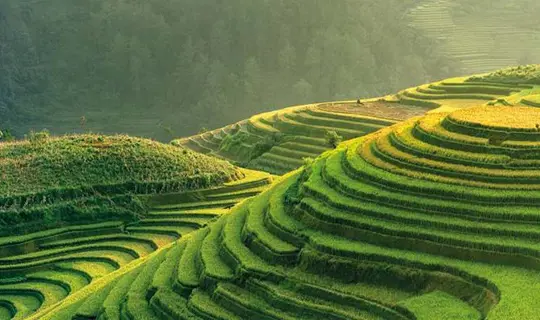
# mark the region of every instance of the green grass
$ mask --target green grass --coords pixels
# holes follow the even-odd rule
[[[123,136],[107,136],[86,134],[57,137],[47,137],[11,142],[0,143],[0,170],[2,177],[0,184],[0,206],[2,206],[4,219],[0,222],[0,233],[19,233],[23,230],[31,231],[69,224],[91,222],[114,218],[124,220],[133,219],[143,211],[137,200],[125,194],[150,194],[182,191],[212,187],[238,178],[241,174],[230,163],[193,152],[187,149],[181,149],[150,140]]]
[[[466,304],[452,296],[440,291],[436,291],[400,303],[400,305],[412,311],[416,316],[416,320],[428,320],[432,319],[449,320],[459,319],[466,320],[478,320],[483,318],[480,313]]]
[[[280,263],[294,262],[300,249],[288,242],[281,239],[268,230],[265,225],[265,216],[270,209],[269,204],[271,193],[265,192],[256,199],[251,202],[249,206],[249,213],[246,222],[244,232],[250,244],[251,250],[266,260],[270,263]]]
[[[216,319],[235,320],[239,320],[243,318],[231,312],[222,306],[215,302],[209,294],[201,290],[197,289],[193,293],[190,298],[189,303],[189,307],[194,313],[199,315],[204,319]]]
[[[183,295],[189,295],[192,289],[196,287],[199,284],[200,270],[197,265],[197,256],[202,245],[203,241],[210,231],[207,227],[204,229],[196,232],[188,242],[180,260],[179,260],[176,273],[177,277],[175,281],[175,291]]]
[[[322,318],[336,320],[343,319],[356,319],[373,320],[382,318],[368,313],[357,307],[342,307],[337,310],[331,301],[326,301],[322,298],[317,298],[313,296],[305,295],[299,292],[267,282],[255,280],[250,280],[247,285],[251,292],[257,293],[262,296],[273,305],[277,306],[281,309],[286,310],[293,310],[303,315],[315,318]]]
[[[15,292],[11,294],[0,294],[0,300],[9,303],[4,308],[10,310],[5,310],[3,315],[7,316],[3,319],[14,319],[18,320],[23,319],[30,314],[35,311],[39,309],[42,303],[41,298],[38,294],[15,294]],[[11,313],[13,306],[16,310],[15,317],[11,318]]]
[[[102,317],[109,319],[134,316],[138,318],[157,319],[163,310],[156,309],[161,298],[166,299],[164,292],[168,292],[178,274],[179,260],[188,241],[182,240],[180,245],[167,252],[169,244],[180,237],[190,238],[189,234],[221,215],[225,215],[231,210],[226,208],[263,191],[271,180],[269,174],[246,170],[243,179],[228,182],[212,188],[193,191],[141,196],[151,213],[140,217],[136,224],[125,220],[64,227],[19,236],[0,238],[0,251],[5,253],[0,262],[0,296],[11,297],[13,291],[32,293],[29,287],[44,288],[47,301],[40,301],[38,307],[32,307],[28,297],[21,301],[28,301],[28,308],[21,308],[19,315],[38,317],[47,313],[50,319],[62,319],[74,317]],[[219,262],[221,233],[220,229],[216,229],[210,242],[205,242],[206,254],[200,257],[198,247],[191,251],[189,262],[193,272],[200,273],[203,259],[210,266],[214,266],[214,262]],[[138,274],[127,280],[115,275],[132,269]],[[8,313],[21,300],[2,302]],[[180,206],[182,210],[157,210],[162,206]],[[53,291],[57,286],[63,290],[63,296]],[[98,287],[92,295],[88,296],[93,287]],[[61,305],[53,314],[47,312]],[[164,247],[155,257],[152,253]],[[198,283],[198,278],[194,278],[193,287]],[[184,309],[188,313],[187,300]],[[38,296],[42,296],[40,291],[35,291]]]
[[[127,293],[125,305],[126,314],[131,318],[137,317],[137,319],[146,320],[158,319],[149,307],[149,304],[146,298],[147,291],[151,284],[154,276],[160,265],[163,261],[167,253],[167,249],[161,251],[149,261],[145,265],[137,277],[132,283]]]
[[[203,240],[190,243],[194,248],[202,241],[199,257],[196,249],[179,259],[190,277],[190,295],[183,293],[188,309],[204,318],[301,319],[305,318],[364,319],[535,319],[534,297],[538,296],[536,285],[524,288],[524,283],[535,283],[540,260],[537,200],[540,196],[534,163],[540,156],[531,144],[512,147],[525,141],[517,139],[502,145],[490,145],[469,131],[456,132],[441,125],[437,135],[451,142],[446,145],[435,144],[428,134],[419,134],[418,128],[424,124],[424,119],[416,119],[340,145],[336,150],[327,152],[297,172],[286,175],[270,189],[238,206],[203,233],[196,235]],[[494,107],[497,111],[478,128],[482,130],[499,121],[514,130],[518,114],[506,118],[505,108]],[[426,118],[431,126],[444,120],[448,113],[436,113]],[[198,274],[219,275],[209,281]],[[479,177],[475,182],[467,179],[473,174]],[[521,154],[527,154],[528,158],[514,159]],[[521,166],[507,167],[521,160]],[[291,259],[282,259],[282,254],[291,255]]]
[[[48,138],[42,141],[24,141],[0,144],[0,169],[4,175],[0,183],[0,195],[7,196],[38,193],[53,189],[75,189],[83,187],[102,185],[118,185],[130,182],[147,183],[165,181],[182,181],[190,176],[207,175],[211,178],[219,179],[215,182],[226,181],[235,173],[233,167],[225,162],[199,155],[188,150],[184,151],[154,141],[124,136],[76,135],[70,136]]]
[[[138,267],[138,268],[130,272],[119,280],[113,288],[109,292],[102,305],[103,313],[106,317],[106,319],[120,319],[120,309],[121,303],[125,298],[130,288],[132,283],[137,279],[138,274],[142,271],[143,267]]]
[[[210,226],[210,231],[204,239],[200,249],[199,257],[201,266],[200,267],[203,271],[201,277],[211,282],[222,280],[229,280],[233,278],[234,274],[232,269],[223,261],[219,257],[221,238],[221,234],[228,217],[227,215],[220,218],[220,219]]]
[[[256,115],[235,125],[241,130],[223,130],[232,126],[230,126],[200,135],[174,140],[173,144],[232,160],[240,165],[277,174],[283,174],[299,167],[303,164],[303,157],[315,157],[330,148],[325,139],[326,131],[334,131],[347,138],[357,137],[394,123],[395,121],[361,114],[357,115],[326,111],[318,107],[326,104],[291,107],[276,111]],[[260,145],[270,138],[278,138],[276,143],[262,153],[253,151]],[[212,144],[201,140],[212,140]],[[215,136],[219,134],[219,139]]]
[[[90,318],[98,316],[103,305],[109,294],[117,284],[117,280],[109,282],[106,286],[91,296],[87,298],[78,306],[74,312],[75,316]]]

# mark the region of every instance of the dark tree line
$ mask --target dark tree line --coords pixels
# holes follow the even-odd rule
[[[435,44],[408,27],[404,12],[412,1],[394,0],[373,1],[329,0],[227,0],[90,0],[82,1],[50,0],[35,2],[4,0],[0,6],[0,128],[9,127],[19,135],[32,128],[39,129],[45,127],[56,133],[76,130],[117,131],[168,139],[172,135],[185,135],[197,132],[200,127],[214,128],[247,117],[252,114],[293,104],[380,95],[430,80],[450,76],[453,69],[451,62],[439,54]]]

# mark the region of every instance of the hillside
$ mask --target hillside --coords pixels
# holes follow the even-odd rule
[[[279,174],[283,174],[304,165],[304,158],[313,158],[332,148],[326,137],[328,131],[334,131],[345,140],[359,137],[400,121],[429,112],[450,111],[468,106],[481,105],[539,105],[540,84],[537,64],[499,70],[489,74],[447,79],[399,91],[397,94],[373,99],[363,99],[359,102],[349,101],[303,105],[261,114],[228,126],[193,136],[174,140],[173,144],[189,148],[195,151],[227,159],[245,167]]]
[[[42,315],[49,312],[56,319],[70,319],[68,313],[78,313],[82,319],[93,319],[103,309],[109,319],[117,319],[120,311],[117,307],[132,284],[144,289],[149,279],[133,280],[142,268],[157,268],[167,250],[180,238],[189,239],[190,233],[205,226],[230,210],[231,206],[264,190],[271,180],[268,174],[244,170],[242,179],[211,188],[187,192],[142,196],[137,200],[130,198],[131,202],[140,201],[146,204],[144,213],[135,220],[110,219],[103,222],[71,222],[69,226],[51,227],[44,231],[17,236],[0,237],[0,319],[24,319],[33,317],[42,320]],[[144,295],[138,290],[130,291],[130,301],[144,301]],[[98,294],[94,286],[105,286],[106,293],[112,296],[105,301],[104,293]],[[72,305],[66,311],[58,312],[58,307],[66,303]],[[79,297],[91,294],[93,298],[85,301]],[[100,201],[100,208],[105,207]]]
[[[519,106],[477,106],[450,112],[439,112],[412,119],[343,143],[336,149],[325,153],[305,168],[287,174],[260,195],[240,204],[211,224],[150,259],[146,265],[117,280],[127,288],[118,289],[102,284],[93,287],[96,291],[78,296],[83,305],[105,305],[105,314],[114,309],[128,319],[136,319],[141,313],[153,318],[198,319],[380,319],[456,320],[463,319],[536,319],[538,314],[539,252],[538,205],[540,185],[540,156],[539,109]],[[59,308],[66,315],[75,315],[76,299]],[[127,292],[126,301],[115,298],[121,292]]]
[[[98,0],[75,2],[64,0],[2,0],[0,7],[0,130],[9,129],[20,137],[31,130],[47,129],[56,134],[79,132],[124,133],[167,141],[174,137],[194,134],[203,127],[216,128],[276,107],[316,101],[330,101],[353,97],[377,96],[419,83],[450,76],[454,67],[450,57],[439,55],[436,44],[408,25],[403,14],[415,0],[389,0],[373,2],[338,0],[332,2],[318,1],[299,1],[231,0],[224,2],[212,0]]]
[[[429,83],[377,98],[301,105],[252,116],[243,121],[195,136],[174,140],[170,145],[130,136],[80,135],[50,136],[45,132],[32,132],[25,140],[0,143],[0,319],[35,320],[98,319],[105,320],[212,319],[451,320],[536,320],[540,295],[539,257],[540,137],[540,87],[537,64]],[[343,138],[343,142],[328,140],[330,130]],[[225,160],[261,171],[236,167]],[[278,179],[267,172],[282,174]]]
[[[96,221],[104,219],[121,218],[131,219],[135,213],[122,205],[126,204],[132,209],[131,199],[122,197],[127,194],[144,194],[176,192],[213,187],[242,177],[242,173],[227,162],[212,158],[184,149],[180,149],[154,141],[126,136],[76,135],[49,137],[46,132],[32,134],[27,140],[0,143],[0,204],[1,210],[0,233],[42,228],[49,224],[63,224],[81,221]]]
[[[540,95],[536,66],[522,66],[469,77],[448,79],[408,89],[380,98],[298,106],[260,115],[222,129],[173,142],[220,157],[241,160],[271,139],[280,143],[269,150],[290,147],[284,158],[268,158],[268,169],[309,147],[313,158],[267,187],[272,178],[264,172],[236,168],[238,180],[201,190],[135,196],[145,207],[145,213],[134,221],[112,221],[55,228],[22,236],[0,238],[0,315],[8,319],[293,319],[492,320],[535,320],[538,315],[539,252],[540,144],[540,109],[532,107]],[[330,128],[349,139],[334,148],[307,142],[325,140],[320,136]],[[213,168],[210,157],[200,156],[202,168]],[[167,146],[166,150],[185,156],[182,146]],[[249,165],[264,165],[260,157]]]
[[[539,29],[536,19],[540,10],[540,2],[532,0],[480,0],[472,2],[465,0],[423,0],[416,2],[415,6],[408,11],[409,24],[423,34],[439,43],[439,53],[451,56],[461,63],[461,73],[466,74],[486,72],[500,68],[519,64],[538,63],[540,47]]]
[[[230,210],[234,205],[263,191],[272,180],[270,174],[237,168],[227,162],[180,148],[145,139],[126,136],[80,135],[49,137],[45,132],[33,133],[27,140],[0,143],[1,200],[0,221],[0,319],[23,319],[49,311],[85,292],[92,292],[88,285],[107,284],[109,289],[117,284],[118,277],[149,264],[155,266],[154,257],[161,257],[175,241],[208,224]],[[85,314],[101,311],[101,304],[75,304]],[[60,313],[52,312],[57,319],[67,319]],[[115,310],[112,306],[107,312],[114,319]],[[121,290],[120,280],[116,290]]]

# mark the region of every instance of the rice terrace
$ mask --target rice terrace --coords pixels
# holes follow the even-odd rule
[[[537,319],[540,312],[540,117],[540,66],[528,65],[470,77],[454,78],[410,88],[384,97],[303,105],[260,114],[226,127],[175,140],[168,144],[128,136],[82,135],[51,136],[45,131],[31,133],[26,139],[0,143],[1,190],[0,249],[0,319],[391,319],[395,320],[464,319]]]
[[[540,33],[538,0],[323,0],[319,1],[235,0],[1,0],[0,5],[0,320],[540,320]]]

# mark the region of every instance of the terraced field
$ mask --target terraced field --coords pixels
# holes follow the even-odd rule
[[[236,162],[247,167],[277,174],[282,174],[302,166],[304,158],[313,158],[332,147],[325,141],[325,134],[329,131],[334,131],[344,138],[348,139],[370,133],[395,122],[396,120],[361,114],[327,112],[326,108],[331,104],[320,104],[293,107],[254,116],[247,120],[219,129],[195,136],[173,141],[173,144],[181,145],[203,153],[216,155]],[[258,152],[260,147],[265,148]]]
[[[531,95],[522,99],[522,104],[524,104],[533,107],[540,107],[540,95]]]
[[[102,163],[87,155],[87,146],[103,148],[97,136],[83,139],[84,149],[67,157],[88,160],[76,162],[92,179],[91,195],[79,188],[48,200],[55,192],[46,178],[34,184],[26,180],[23,193],[1,197],[0,223],[13,228],[11,236],[0,237],[0,319],[144,319],[245,319],[482,320],[535,320],[540,312],[540,127],[538,67],[528,66],[470,77],[449,79],[409,89],[382,98],[298,106],[256,116],[221,129],[174,141],[179,148],[170,146],[141,158],[127,153],[130,165],[141,164],[139,177],[182,177],[176,184],[124,179],[134,168],[112,176],[113,187],[98,182],[108,177],[92,176],[91,166]],[[267,172],[238,168],[217,159],[187,151],[183,146],[249,166],[280,173],[302,166],[276,179]],[[15,181],[17,172],[6,158],[19,159],[20,152],[1,150],[0,165],[12,169],[0,189]],[[23,145],[43,159],[34,163],[52,163],[64,158],[40,145]],[[70,178],[68,166],[45,165],[45,178],[56,174],[76,187],[82,181]],[[19,232],[36,216],[46,230],[30,233]],[[347,140],[333,149],[324,138],[332,130]],[[106,163],[115,164],[119,158],[107,151]],[[184,159],[194,159],[192,166],[183,164]]]
[[[466,74],[487,72],[496,69],[520,64],[536,62],[540,48],[540,39],[537,26],[533,17],[540,7],[538,1],[519,0],[481,0],[472,2],[465,0],[424,0],[419,2],[407,13],[410,20],[410,26],[419,30],[426,36],[438,40],[440,44],[438,51],[460,61],[463,67],[462,72]]]
[[[524,79],[508,83],[499,78],[479,79],[472,77],[462,77],[449,79],[404,90],[394,95],[369,100],[313,104],[287,108],[272,112],[256,115],[248,119],[229,126],[190,137],[174,140],[173,144],[189,148],[195,151],[212,155],[232,161],[241,166],[278,174],[283,174],[302,166],[305,158],[314,158],[332,148],[324,137],[328,131],[334,131],[346,140],[362,136],[403,120],[429,112],[445,112],[482,104],[494,104],[511,105],[530,104],[525,96],[540,93],[540,86]]]
[[[431,106],[435,108],[432,112],[450,111],[460,109],[465,107],[486,104],[496,104],[511,105],[518,104],[522,96],[539,91],[539,85],[524,83],[507,83],[499,81],[482,81],[473,77],[467,77],[465,78],[459,78],[449,79],[404,90],[400,92],[396,95],[401,102],[422,105]]]
[[[203,228],[158,253],[143,266],[122,277],[113,289],[105,286],[82,304],[103,304],[101,311],[114,310],[129,319],[412,319],[536,319],[540,307],[539,240],[540,156],[539,109],[523,107],[484,106],[464,109],[450,113],[441,112],[415,118],[342,144],[335,150],[326,152],[306,168],[287,174],[263,193],[242,203],[210,225]],[[74,305],[65,305],[60,311],[73,316]],[[128,292],[125,299],[117,299],[123,292]]]
[[[90,284],[107,280],[107,290],[116,285],[115,276],[137,267],[148,257],[162,257],[164,251],[176,240],[187,236],[192,232],[203,227],[223,214],[228,212],[230,207],[261,192],[271,181],[269,174],[247,171],[245,178],[216,188],[182,193],[173,193],[150,196],[142,196],[150,205],[149,213],[137,221],[132,222],[120,221],[110,221],[91,224],[73,225],[20,236],[0,238],[0,319],[23,319],[36,313],[36,318],[40,318],[39,314],[61,303]],[[101,305],[79,302],[73,312],[81,317],[91,318],[100,310]],[[105,308],[104,314],[112,318],[120,310]],[[54,315],[59,319],[67,318]]]

